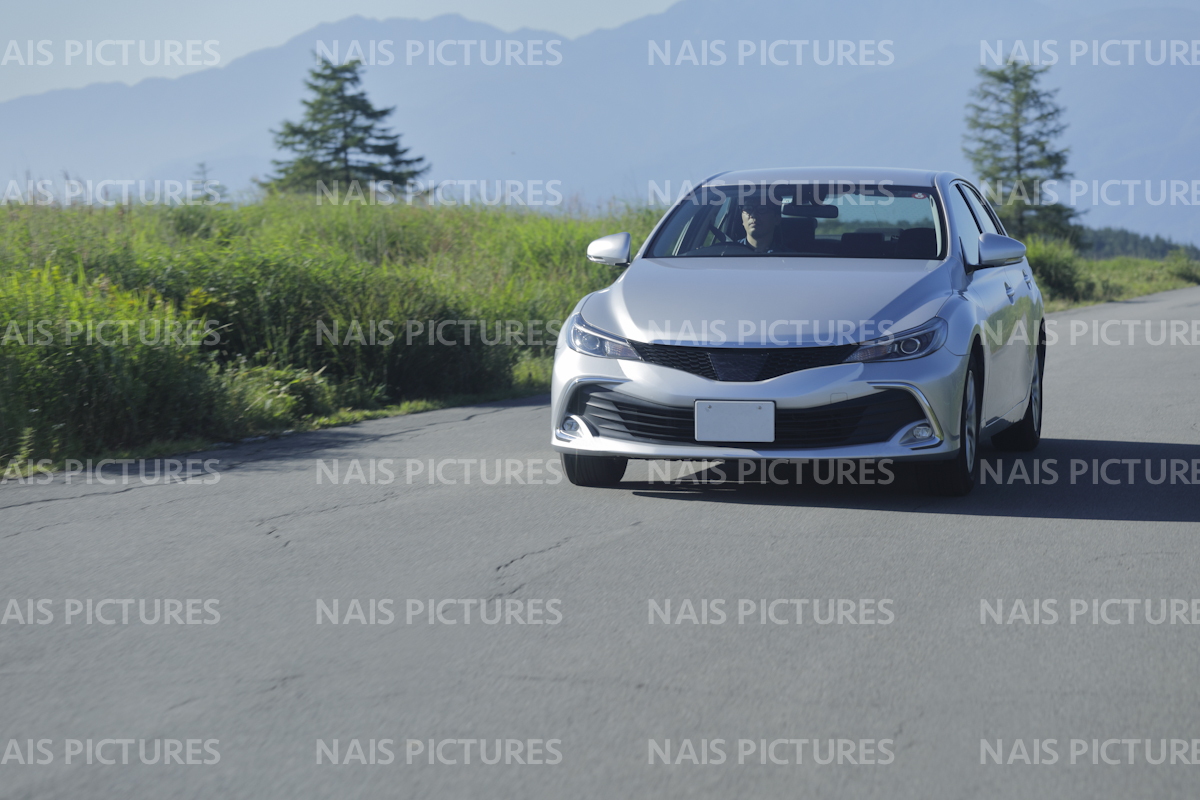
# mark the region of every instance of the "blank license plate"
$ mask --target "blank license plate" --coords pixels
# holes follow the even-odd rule
[[[775,438],[775,404],[770,401],[696,401],[695,406],[695,437],[697,441],[708,442],[773,442]]]

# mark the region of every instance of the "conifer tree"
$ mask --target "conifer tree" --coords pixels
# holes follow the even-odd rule
[[[1047,204],[1040,185],[1049,180],[1060,181],[1054,192],[1061,196],[1067,190],[1062,182],[1072,175],[1066,168],[1069,148],[1056,148],[1055,143],[1068,126],[1061,120],[1065,109],[1054,101],[1057,90],[1039,89],[1040,78],[1049,68],[1012,61],[993,70],[982,66],[976,70],[982,81],[971,93],[975,101],[968,104],[964,152],[970,160],[979,179],[990,187],[990,198],[1010,234],[1020,239],[1032,233],[1067,238],[1072,236],[1072,221],[1079,213],[1061,203]]]
[[[400,134],[393,134],[381,124],[396,109],[373,107],[365,92],[357,90],[361,83],[361,61],[352,61],[340,66],[322,59],[304,83],[312,95],[303,101],[305,111],[301,122],[285,121],[279,130],[273,131],[276,147],[294,152],[294,159],[272,162],[279,173],[263,184],[272,190],[317,193],[319,181],[330,187],[335,180],[347,191],[352,181],[389,181],[402,188],[429,169],[423,157],[407,158],[409,148],[400,147]]]

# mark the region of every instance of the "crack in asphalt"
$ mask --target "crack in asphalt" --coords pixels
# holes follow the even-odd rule
[[[275,520],[322,514],[350,508],[359,508],[394,501],[402,498],[397,495],[390,495],[385,497],[367,502],[355,503],[340,503],[336,505],[327,507],[285,513],[256,520],[256,527],[261,526]]]
[[[499,571],[504,569],[521,560],[530,556],[546,553],[562,546],[575,537],[568,537],[552,545],[543,549],[529,552],[516,557],[507,562],[496,567],[495,571]]]
[[[276,679],[274,683],[268,687],[256,693],[262,694],[270,692],[280,688],[285,688],[288,682],[302,678],[304,674],[297,674],[293,675],[289,675]]]
[[[894,741],[898,741],[904,729],[905,722],[901,719],[896,730],[891,736]],[[911,741],[899,748],[900,749],[909,749],[916,745],[916,741]],[[925,711],[921,711],[917,716],[916,720],[923,719]]]
[[[527,584],[523,582],[514,588],[506,592],[491,595],[484,601],[486,602],[512,596],[515,593],[526,586]]]
[[[528,552],[511,559],[495,568],[494,572],[499,572],[516,563],[528,557],[546,553],[559,548],[576,537],[566,537],[560,541],[543,549]],[[487,600],[488,601],[511,596],[524,587],[527,583],[523,582],[516,587],[510,590],[491,595]]]
[[[0,510],[4,510],[37,504],[98,497],[111,497],[137,489],[160,487],[183,482],[166,483],[131,485],[115,491],[100,491],[66,497],[48,498],[5,506],[0,506]],[[75,523],[80,520],[72,519],[41,526],[30,530],[20,531],[5,536],[2,538],[12,538],[19,535]],[[177,497],[141,507],[136,509],[137,513],[169,504],[197,499],[192,497]],[[126,514],[128,510],[122,510],[113,514],[107,515],[105,519]],[[93,523],[97,518],[92,518]]]
[[[1120,553],[1096,556],[1088,559],[1085,563],[1093,563],[1106,560],[1118,559],[1126,557],[1143,556],[1179,556],[1183,554],[1175,551],[1145,551],[1143,552],[1124,552]]]
[[[143,488],[149,488],[152,484],[137,486],[129,486],[123,489],[112,491],[100,491],[66,497],[47,498],[8,505],[0,506],[0,510],[4,510],[46,503],[58,502],[97,497],[109,497],[136,489]]]
[[[537,550],[524,553],[494,568],[494,572],[500,572],[520,561],[529,557],[547,553],[560,548],[569,542],[580,537],[576,536],[569,536],[547,547]],[[488,601],[513,595],[527,584],[523,582],[513,589],[495,594],[489,597]],[[631,523],[624,528],[631,528],[639,525],[643,522],[639,520]],[[603,533],[611,533],[616,531],[606,531]]]
[[[6,535],[1,538],[13,538],[23,534],[31,534],[43,530],[60,526],[64,524],[70,524],[66,522],[60,522],[27,530],[19,531]]]

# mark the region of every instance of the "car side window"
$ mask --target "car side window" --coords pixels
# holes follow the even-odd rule
[[[961,187],[956,184],[949,193],[949,205],[951,209],[951,214],[961,240],[965,258],[971,265],[978,264],[979,259],[978,244],[978,239],[981,232],[973,212],[961,193]]]
[[[975,191],[966,185],[960,185],[960,189],[962,189],[968,202],[975,213],[976,218],[982,227],[983,232],[987,232],[995,234],[1000,234],[999,230],[995,224],[989,212],[985,207]]]

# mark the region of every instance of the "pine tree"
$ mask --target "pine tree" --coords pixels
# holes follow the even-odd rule
[[[230,193],[227,187],[219,181],[210,181],[209,177],[210,171],[206,162],[197,162],[195,174],[198,195],[204,198],[201,202],[207,205],[230,201]],[[215,194],[216,200],[212,199]]]
[[[424,157],[406,158],[410,149],[399,146],[400,134],[394,134],[380,125],[395,109],[373,107],[364,91],[354,91],[361,83],[361,62],[352,61],[340,66],[321,59],[304,83],[313,96],[303,101],[305,111],[301,122],[285,121],[279,130],[273,132],[277,149],[293,151],[297,156],[289,161],[272,161],[279,174],[263,184],[269,189],[317,193],[319,180],[331,188],[335,179],[346,191],[352,181],[390,181],[397,187],[403,187],[430,168],[422,165]]]
[[[976,70],[982,81],[971,93],[977,102],[968,103],[967,129],[964,150],[980,179],[991,187],[993,201],[1008,231],[1020,240],[1031,233],[1068,238],[1073,234],[1072,220],[1080,213],[1062,204],[1047,204],[1042,196],[1041,184],[1050,179],[1061,183],[1053,190],[1061,195],[1066,188],[1061,182],[1071,176],[1066,167],[1069,148],[1055,149],[1054,142],[1068,126],[1061,120],[1065,109],[1054,102],[1058,90],[1041,90],[1038,83],[1048,67],[1035,67],[1027,63],[1012,62],[993,70],[982,66]]]

